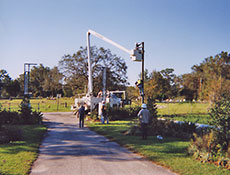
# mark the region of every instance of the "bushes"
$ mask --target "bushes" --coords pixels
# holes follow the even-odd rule
[[[7,143],[11,141],[18,141],[23,140],[22,131],[20,129],[13,127],[15,126],[4,125],[6,126],[2,126],[0,129],[0,144],[5,143]]]
[[[170,136],[173,137],[187,138],[191,138],[196,129],[196,127],[194,123],[186,122],[175,123],[174,121],[166,120],[153,120],[150,125],[149,134],[154,135],[160,135],[170,137]]]
[[[41,124],[42,120],[42,116],[41,112],[34,111],[33,112],[28,99],[24,99],[21,103],[20,105],[20,109],[18,112],[14,112],[6,111],[7,110],[0,111],[0,143],[7,143],[11,141],[15,141],[20,140],[22,139],[22,135],[20,130],[10,126],[10,125],[25,124]]]
[[[140,106],[131,107],[131,106],[123,108],[112,108],[109,106],[107,106],[108,112],[108,114],[110,118],[110,120],[117,120],[132,119],[137,118],[137,115],[141,108]],[[148,98],[147,101],[147,106],[151,114],[154,118],[157,118],[157,108],[155,102],[155,100],[151,98]]]
[[[228,168],[230,168],[230,92],[224,92],[220,97],[215,103],[214,107],[210,109],[210,113],[211,118],[210,123],[213,127],[210,132],[200,135],[194,135],[194,137],[192,141],[191,142],[189,149],[189,153],[195,156],[196,159],[198,159],[203,162],[215,162],[219,165],[224,166]]]
[[[0,111],[0,125],[7,124],[17,124],[19,122],[20,116],[18,112],[12,112],[4,110],[2,111]]]
[[[187,138],[191,138],[196,129],[196,127],[194,123],[185,122],[177,123],[174,122],[169,120],[158,120],[155,118],[153,118],[153,119],[149,125],[148,128],[148,135],[157,136],[155,135],[160,135],[164,137],[174,137]],[[140,129],[141,128],[139,123],[138,120],[135,120],[131,125],[129,129],[126,133],[128,135],[140,135],[141,132]]]
[[[133,107],[119,108],[114,108],[108,107],[108,115],[110,120],[123,120],[136,118],[138,113],[141,108],[137,106]]]
[[[230,139],[230,90],[229,92],[225,92],[221,95],[219,100],[217,101],[215,101],[215,105],[214,106],[210,111],[209,116],[210,114],[211,118],[210,124],[216,127],[214,129],[217,135],[217,140],[216,140],[221,146],[221,150],[225,152],[228,150]]]

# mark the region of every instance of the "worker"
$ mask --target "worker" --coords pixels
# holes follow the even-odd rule
[[[140,121],[142,133],[142,138],[143,140],[147,140],[148,126],[148,125],[150,121],[150,113],[148,109],[147,110],[147,106],[146,104],[142,104],[141,108],[142,107],[143,108],[139,111],[138,116],[138,117]]]
[[[108,125],[109,123],[108,114],[107,113],[107,109],[105,103],[105,101],[102,106],[102,111],[103,121],[103,125],[105,120],[106,121]]]
[[[82,104],[78,111],[79,115],[79,128],[83,128],[84,127],[84,123],[85,111],[85,106],[84,108],[85,103],[84,105]]]
[[[105,118],[105,111],[106,113],[105,108],[105,101],[102,101],[102,104],[100,109],[100,113],[101,123],[104,124]]]
[[[140,95],[143,96],[144,94],[143,90],[144,92],[143,86],[143,80],[140,79],[136,81],[135,84],[139,89]]]

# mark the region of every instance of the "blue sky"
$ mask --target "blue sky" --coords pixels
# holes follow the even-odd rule
[[[12,78],[16,78],[23,73],[23,66],[25,62],[41,63],[45,66],[51,67],[56,66],[63,55],[68,54],[72,54],[77,51],[81,46],[86,47],[86,32],[91,29],[105,36],[129,49],[133,49],[135,42],[145,42],[145,66],[150,72],[154,70],[159,71],[166,68],[174,68],[177,75],[191,72],[191,67],[202,62],[204,58],[215,55],[223,51],[230,52],[230,1],[226,0],[122,0],[50,0],[0,0],[0,69],[6,69]],[[91,36],[91,44],[109,49],[115,54],[124,58],[128,66],[128,78],[132,86],[136,80],[141,70],[141,63],[131,61],[128,54],[97,38]]]

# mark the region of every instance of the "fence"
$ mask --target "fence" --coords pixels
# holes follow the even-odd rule
[[[44,112],[49,112],[60,111],[64,112],[65,111],[70,111],[71,107],[74,103],[74,100],[72,99],[62,99],[63,98],[59,99],[50,100],[44,99],[32,99],[30,102],[33,111],[34,110]],[[0,108],[1,110],[14,111],[18,111],[20,108],[20,104],[22,100],[18,99],[16,100],[0,100]]]

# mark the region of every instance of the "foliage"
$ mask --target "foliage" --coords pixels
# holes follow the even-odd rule
[[[156,135],[169,136],[185,138],[191,138],[196,129],[196,127],[195,123],[187,122],[188,121],[182,122],[176,122],[169,120],[158,120],[157,117],[157,110],[155,102],[153,99],[150,98],[146,101],[148,101],[147,105],[149,110],[150,110],[151,116],[151,121],[148,127],[148,134],[151,135]],[[137,114],[141,108],[137,108],[133,117],[129,117],[134,119],[130,127],[126,133],[126,134],[131,135],[139,135],[140,133],[140,125],[138,119],[135,120],[136,117],[137,119]],[[121,113],[114,111],[118,116],[122,116],[122,114],[126,114],[124,115],[127,116],[129,115],[122,111],[121,112]],[[121,117],[121,119],[125,119],[125,117]],[[126,109],[126,112],[130,112],[131,111],[127,111]],[[118,118],[117,116],[116,120]]]
[[[15,97],[19,94],[20,90],[20,85],[18,81],[16,80],[12,80],[10,76],[9,75],[6,70],[2,69],[1,71],[0,69],[0,97],[7,98],[11,97]]]
[[[141,108],[137,106],[133,107],[129,106],[131,107],[121,108],[113,108],[109,107],[107,108],[108,110],[108,115],[110,120],[120,120],[131,119],[136,118],[138,113]]]
[[[28,98],[24,98],[21,103],[20,105],[19,116],[20,114],[20,119],[23,121],[20,121],[24,124],[41,124],[42,119],[42,115],[41,112],[32,111],[32,106],[31,108],[30,100]]]
[[[213,108],[211,108],[210,112],[210,116],[211,118],[210,123],[213,127],[209,133],[206,133],[200,136],[198,135],[194,135],[194,137],[189,148],[189,153],[192,154],[198,159],[203,162],[216,162],[220,165],[225,167],[230,168],[230,144],[229,146],[230,138],[230,94],[228,91],[220,95],[218,100],[215,101],[215,104]]]
[[[211,56],[207,58],[199,65],[195,65],[192,67],[193,73],[196,77],[197,83],[196,81],[197,90],[200,99],[205,99],[213,102],[214,101],[218,98],[222,91],[226,90],[229,88],[230,82],[230,54],[227,53],[229,52],[221,52],[221,53],[214,56],[215,57]]]
[[[148,98],[159,99],[157,100],[161,101],[165,99],[166,99],[168,94],[170,85],[169,83],[163,76],[160,72],[154,71],[150,74],[148,81],[145,81],[145,93]]]
[[[193,99],[197,100],[198,98],[198,93],[199,83],[197,81],[197,77],[195,73],[191,73],[189,74],[183,74],[181,77],[181,82],[182,88],[178,90],[180,91],[179,92],[180,96],[184,96],[186,100],[192,101]]]
[[[21,141],[12,141],[6,144],[0,144],[0,155],[1,159],[0,164],[0,174],[12,174],[16,175],[16,174],[20,175],[25,174],[29,174],[32,164],[38,156],[38,152],[39,146],[44,135],[46,131],[45,127],[41,125],[14,125],[9,128],[11,129],[15,128],[15,131],[20,131],[22,137]],[[20,133],[19,132],[10,132],[14,134]]]
[[[212,129],[212,130],[208,132],[204,132],[202,135],[194,134],[194,136],[190,143],[190,145],[188,148],[188,153],[201,162],[204,163],[209,162],[207,163],[212,163],[217,165],[222,166],[228,169],[230,169],[230,151],[229,147],[227,151],[223,151],[221,147],[222,147],[222,145],[218,143],[218,138],[217,140],[218,135],[216,131]]]
[[[215,104],[213,108],[211,108],[210,113],[209,112],[211,119],[210,124],[214,126],[216,128],[214,128],[217,133],[217,141],[221,146],[221,150],[226,152],[228,150],[230,139],[230,91],[225,91],[227,92],[222,93],[219,99],[215,101]]]
[[[19,112],[12,111],[14,112],[4,110],[2,111],[0,111],[0,125],[11,124],[18,124],[20,121],[20,117],[18,113]]]
[[[127,67],[125,62],[123,59],[112,54],[110,50],[105,49],[101,47],[102,48],[91,47],[91,55],[92,75],[94,80],[93,83],[94,95],[102,89],[102,75],[104,67],[106,68],[106,85],[107,90],[116,90],[123,89],[127,84]],[[64,55],[59,62],[59,67],[65,77],[65,83],[70,86],[74,94],[80,94],[85,92],[85,86],[87,85],[88,75],[88,67],[87,48],[80,47],[80,50],[72,55]]]
[[[188,153],[194,155],[196,159],[197,158],[202,159],[204,160],[202,161],[209,161],[212,156],[216,153],[217,145],[215,137],[216,137],[216,133],[212,130],[211,132],[204,134],[203,134],[200,136],[197,134],[195,132],[191,141],[190,146],[188,150]],[[208,154],[208,156],[203,157],[204,154]],[[205,160],[204,159],[205,157]]]
[[[147,109],[148,109],[150,113],[153,118],[157,118],[157,106],[154,99],[152,98],[148,98],[147,101]]]
[[[179,122],[177,123],[173,121],[167,120],[154,120],[150,123],[149,128],[149,134],[152,135],[158,135],[170,137],[170,136],[173,137],[187,138],[191,138],[196,129],[196,127],[194,123],[188,122]]]
[[[57,67],[53,67],[52,69],[48,67],[46,67],[41,64],[39,66],[35,67],[32,68],[29,75],[29,92],[32,92],[33,96],[36,97],[40,96],[43,97],[51,96],[55,96],[58,94],[62,94],[62,86],[61,81],[63,76],[59,71]],[[17,80],[19,82],[21,89],[20,95],[23,96],[24,86],[24,74],[21,74]]]
[[[1,127],[0,130],[0,144],[12,142],[10,141],[19,141],[23,140],[23,138],[22,134],[21,129],[16,127],[16,128],[12,125],[5,125]]]
[[[229,171],[211,164],[203,164],[197,161],[194,161],[192,157],[187,155],[187,148],[189,144],[189,140],[179,138],[171,137],[166,137],[162,140],[158,140],[155,136],[149,136],[147,140],[142,140],[140,136],[125,135],[123,134],[130,126],[130,121],[114,121],[107,125],[103,125],[99,123],[89,123],[88,126],[93,130],[101,134],[102,134],[111,139],[139,154],[156,163],[159,165],[170,168],[170,170],[179,174],[194,175],[194,174],[199,175],[209,174],[216,175],[225,175],[229,174]]]

